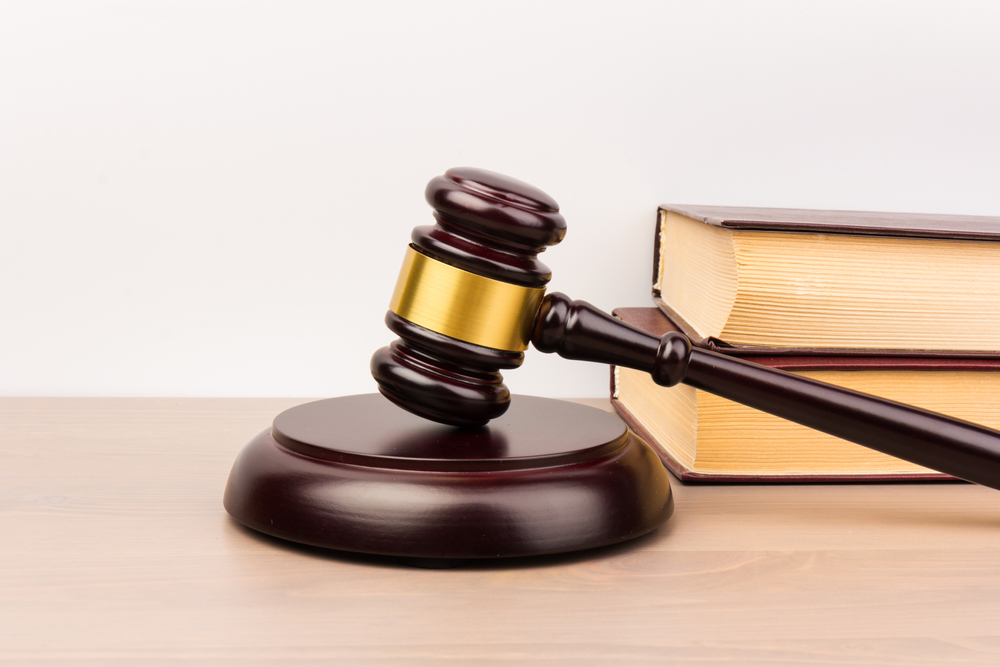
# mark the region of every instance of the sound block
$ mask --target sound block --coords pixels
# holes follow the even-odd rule
[[[597,547],[634,538],[660,527],[672,514],[673,502],[667,473],[655,453],[614,414],[575,403],[516,395],[507,413],[483,428],[457,428],[429,422],[402,410],[377,393],[322,400],[297,406],[278,415],[271,426],[248,443],[236,459],[225,490],[224,506],[233,517],[250,528],[282,539],[339,550],[428,559],[492,558],[557,553]]]

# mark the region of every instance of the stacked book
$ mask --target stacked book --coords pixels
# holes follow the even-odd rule
[[[672,329],[685,333],[696,345],[789,372],[928,409],[1000,429],[1000,218],[666,205],[659,210],[654,253],[653,308],[622,308],[614,313],[623,320],[659,336]],[[612,368],[612,402],[628,423],[658,450],[665,463],[681,480],[760,481],[943,479],[947,476],[682,385],[669,388],[657,386],[642,372]]]

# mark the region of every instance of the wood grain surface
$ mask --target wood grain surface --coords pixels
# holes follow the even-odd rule
[[[417,569],[390,558],[373,558],[294,546],[249,531],[230,519],[221,506],[223,488],[236,453],[279,412],[306,399],[128,399],[0,398],[0,664],[346,664],[377,665],[522,664],[573,665],[656,664],[955,665],[1000,663],[1000,493],[964,483],[770,486],[674,485],[677,512],[663,529],[633,542],[579,554],[468,565],[457,569]]]

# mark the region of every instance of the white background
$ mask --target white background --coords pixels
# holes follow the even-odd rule
[[[570,226],[565,242],[542,256],[555,273],[551,287],[603,307],[648,305],[654,211],[660,202],[880,210],[1000,215],[1000,3],[442,2],[1,2],[0,24],[0,395],[329,396],[374,391],[367,360],[392,337],[381,322],[412,226],[432,221],[422,193],[426,181],[454,165],[478,166],[506,173],[541,187],[559,202]],[[531,352],[524,367],[505,376],[513,391],[552,396],[604,396],[607,370]]]

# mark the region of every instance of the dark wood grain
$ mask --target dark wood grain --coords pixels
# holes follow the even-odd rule
[[[828,384],[708,351],[695,348],[691,354],[683,382],[691,386],[922,466],[1000,490],[1000,432],[952,417]]]
[[[554,352],[566,358],[612,364],[648,372],[656,383],[667,387],[681,382],[719,396],[926,467],[1000,490],[1000,432],[944,415],[818,381],[691,346],[685,335],[672,331],[658,337],[619,320],[582,301],[575,301],[557,292],[544,299],[533,334],[533,345],[544,352]]]
[[[413,231],[411,239],[414,246],[430,256],[472,272],[499,280],[528,287],[543,287],[551,279],[551,271],[536,256],[547,247],[559,243],[565,235],[566,223],[555,200],[534,186],[510,177],[483,169],[467,168],[454,168],[430,181],[425,191],[426,202],[434,209],[435,225],[418,227]]]
[[[486,277],[531,288],[545,287],[552,271],[536,257],[547,246],[556,244],[565,236],[566,224],[555,201],[536,187],[494,172],[471,168],[454,168],[430,181],[424,195],[434,210],[435,225],[416,227],[411,234],[412,246],[418,251],[440,261]],[[448,338],[403,319],[390,311],[386,316],[386,325],[401,338],[374,353],[370,368],[382,394],[401,407],[430,420],[458,426],[481,426],[505,413],[511,397],[499,371],[520,366],[524,353],[496,350]]]
[[[444,336],[408,321],[387,310],[384,323],[401,338],[376,351],[369,366],[381,393],[395,404],[426,419],[456,426],[481,426],[505,413],[510,403],[510,393],[499,370],[519,367],[525,358],[523,352],[513,352],[489,348]]]
[[[332,549],[418,558],[454,559],[526,556],[586,549],[628,540],[656,529],[670,517],[673,505],[667,473],[650,447],[628,430],[620,419],[604,411],[563,401],[521,396],[508,414],[484,428],[462,429],[435,424],[398,409],[376,393],[319,401],[292,408],[275,417],[273,427],[253,438],[236,459],[226,487],[224,505],[231,515],[247,526],[275,537]]]
[[[536,348],[568,358],[628,367],[648,372],[657,383],[668,387],[680,382],[824,432],[963,479],[1000,489],[1000,434],[992,429],[696,348],[685,335],[673,331],[658,338],[622,322],[588,304],[557,293],[546,296],[536,316],[531,342]],[[561,239],[566,228],[555,201],[532,186],[492,172],[458,168],[430,182],[425,196],[435,209],[438,226],[414,231],[414,247],[440,260],[498,280],[537,287],[549,281],[548,269],[537,263],[536,253]],[[401,340],[375,353],[371,367],[381,392],[396,404],[427,419],[458,425],[484,424],[506,411],[510,396],[499,370],[519,366],[522,354],[507,355],[432,333],[390,313],[386,322]]]

